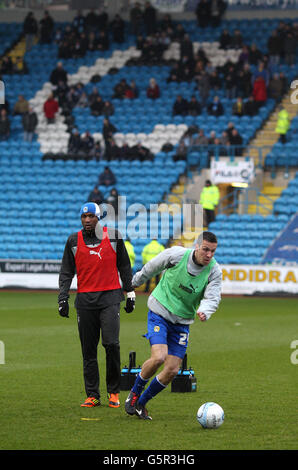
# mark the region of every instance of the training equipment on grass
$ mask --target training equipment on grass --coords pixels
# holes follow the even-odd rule
[[[191,367],[187,368],[187,354],[185,354],[181,367],[178,373],[174,378],[171,384],[171,392],[178,392],[182,393],[187,392],[195,392],[197,389],[197,381],[195,376],[194,371]]]
[[[123,369],[121,371],[121,376],[120,389],[123,390],[131,390],[134,384],[136,377],[141,370],[141,366],[137,367],[136,366],[136,352],[132,350],[129,354],[129,365],[127,368],[126,364]]]
[[[203,428],[218,428],[223,424],[224,420],[224,411],[221,406],[216,403],[212,402],[207,402],[200,406],[197,412],[197,419]]]

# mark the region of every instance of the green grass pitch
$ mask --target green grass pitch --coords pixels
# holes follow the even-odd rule
[[[298,366],[293,359],[292,341],[298,340],[297,315],[297,300],[281,298],[224,297],[218,310],[209,321],[202,323],[197,320],[191,327],[188,354],[188,365],[194,369],[197,380],[197,391],[189,393],[173,393],[170,386],[147,404],[153,420],[148,422],[126,415],[123,407],[128,391],[121,391],[121,408],[109,409],[106,397],[104,349],[99,345],[102,406],[94,409],[83,409],[79,405],[85,398],[83,382],[81,352],[76,323],[76,314],[73,306],[74,294],[71,295],[70,319],[60,318],[57,312],[57,294],[53,292],[2,292],[0,294],[0,338],[5,348],[5,363],[0,365],[1,415],[0,424],[0,450],[191,450],[292,450],[297,448],[297,408]],[[136,311],[128,315],[121,307],[121,349],[122,367],[127,364],[129,351],[136,351],[137,366],[149,356],[149,344],[142,336],[146,331],[147,297],[138,293]],[[197,408],[206,401],[216,401],[225,410],[225,423],[217,430],[203,430],[196,420]]]

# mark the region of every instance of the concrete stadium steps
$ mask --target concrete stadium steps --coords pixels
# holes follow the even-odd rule
[[[278,105],[272,112],[262,128],[257,132],[255,138],[251,141],[249,145],[254,147],[258,147],[260,148],[265,147],[262,153],[261,161],[259,161],[259,153],[257,148],[249,150],[249,154],[251,158],[254,158],[255,166],[258,166],[258,164],[264,165],[265,158],[271,151],[273,147],[279,140],[279,135],[275,132],[278,116]],[[289,114],[290,122],[297,114],[297,105],[291,103],[291,94],[294,92],[291,90],[282,100],[280,104],[283,105]]]
[[[271,183],[264,184],[264,186],[262,191],[255,204],[251,204],[248,209],[248,214],[259,214],[265,216],[272,213],[274,202],[280,197],[281,193],[285,188],[283,187],[279,187],[275,186]]]

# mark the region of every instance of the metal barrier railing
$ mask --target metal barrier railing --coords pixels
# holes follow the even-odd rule
[[[254,214],[267,214],[267,215],[271,213],[274,200],[268,196],[262,193],[258,188],[252,187],[246,188],[235,188],[229,193],[222,197],[218,205],[217,214],[228,214],[232,213],[237,212],[241,214],[248,214],[251,207],[254,206]],[[259,197],[261,196],[267,202],[269,203],[269,208],[267,204],[260,202]]]

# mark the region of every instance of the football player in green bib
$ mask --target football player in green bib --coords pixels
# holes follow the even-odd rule
[[[146,337],[149,341],[151,346],[151,357],[145,361],[126,400],[125,409],[128,414],[137,416],[142,419],[151,419],[145,406],[147,402],[163,390],[174,379],[180,368],[187,349],[189,336],[189,325],[193,323],[196,316],[202,321],[208,320],[218,307],[221,297],[222,272],[214,257],[217,246],[217,237],[211,232],[204,231],[195,244],[195,249],[189,249],[179,246],[175,246],[165,250],[143,266],[141,270],[134,275],[132,282],[134,288],[143,284],[149,279],[163,272],[160,282],[152,292],[148,299],[148,309],[147,332]],[[152,380],[146,389],[150,378],[155,374],[163,363],[163,369]]]

